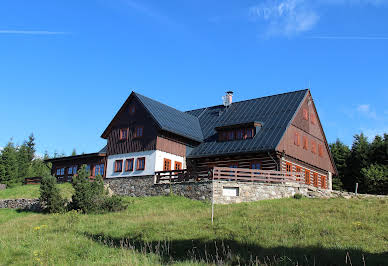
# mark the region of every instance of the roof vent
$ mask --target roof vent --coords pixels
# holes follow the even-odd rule
[[[230,106],[232,104],[233,92],[234,91],[227,91],[225,96],[222,97],[223,101],[223,105],[226,107]]]

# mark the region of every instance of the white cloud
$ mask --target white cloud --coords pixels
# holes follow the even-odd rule
[[[257,21],[258,20],[264,21],[266,25],[265,35],[269,36],[276,35],[284,35],[289,36],[311,30],[318,21],[319,17],[315,10],[311,6],[308,1],[302,0],[280,0],[270,1],[268,0],[263,3],[252,7],[249,10],[250,17]]]
[[[363,114],[370,118],[377,119],[377,116],[375,111],[371,110],[371,108],[369,104],[360,104],[362,105],[358,105],[357,110],[358,112]]]
[[[311,36],[309,37],[305,37],[308,39],[318,39],[337,40],[388,40],[388,37],[382,37],[384,36],[379,37],[361,36]]]
[[[63,32],[45,31],[26,30],[0,30],[0,34],[11,34],[28,35],[60,35],[67,34],[69,33]]]
[[[373,141],[373,140],[377,134],[378,135],[382,136],[385,134],[383,133],[388,134],[388,127],[384,127],[386,128],[363,128],[362,127],[361,132],[363,132],[365,136],[367,136],[369,141]]]

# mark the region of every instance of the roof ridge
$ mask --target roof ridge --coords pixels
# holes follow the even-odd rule
[[[266,98],[283,95],[288,94],[295,93],[303,91],[308,91],[309,89],[308,87],[307,89],[303,89],[287,92],[270,95],[254,98],[249,99],[235,102],[231,103],[234,104],[250,101]],[[215,106],[210,106],[194,109],[185,111],[185,113],[199,110],[207,108],[221,107],[224,105],[213,105]]]
[[[159,101],[152,98],[146,96],[137,92],[133,91],[135,95],[141,95],[139,96],[144,97],[148,99],[158,103],[160,104],[168,107],[182,113],[186,115],[188,115],[197,119],[199,118],[195,116],[190,114],[186,113],[186,111],[182,111],[175,108],[169,105],[163,103]]]

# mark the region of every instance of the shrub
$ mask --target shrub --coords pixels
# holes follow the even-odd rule
[[[60,192],[57,186],[56,178],[52,176],[46,176],[41,180],[40,191],[40,200],[42,204],[43,210],[49,213],[61,213],[65,211],[65,207],[66,201],[61,197]]]
[[[116,211],[124,209],[125,205],[120,197],[115,196],[111,198],[109,197],[104,189],[104,184],[101,176],[97,176],[94,181],[89,179],[89,173],[86,169],[86,166],[82,166],[75,177],[73,177],[72,185],[73,185],[75,192],[72,198],[71,208],[75,210],[79,210],[85,213],[97,213],[109,211]]]
[[[303,195],[301,194],[298,193],[294,194],[293,198],[295,199],[299,199],[303,198]]]

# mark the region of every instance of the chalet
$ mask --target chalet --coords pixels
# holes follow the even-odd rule
[[[200,179],[208,177],[214,167],[242,168],[280,171],[301,173],[306,184],[323,188],[331,188],[331,176],[336,170],[310,90],[307,89],[237,102],[232,102],[233,92],[228,92],[224,97],[224,104],[183,112],[135,92],[132,92],[102,134],[102,138],[107,140],[107,146],[98,153],[50,159],[53,166],[52,173],[62,180],[69,180],[81,164],[87,164],[93,177],[100,173],[105,179],[124,178],[132,178],[142,176],[153,176],[161,171],[179,170],[186,169]]]

